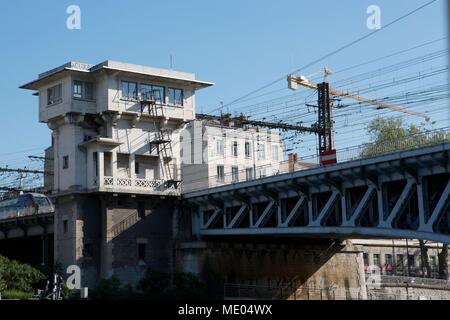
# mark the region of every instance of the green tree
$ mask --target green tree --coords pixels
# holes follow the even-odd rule
[[[5,291],[18,291],[28,293],[32,293],[36,286],[41,285],[46,278],[44,274],[35,268],[27,264],[22,264],[16,261],[0,256],[0,292]]]
[[[373,142],[364,148],[361,154],[363,158],[380,155],[401,150],[406,150],[442,143],[450,140],[450,133],[438,132],[431,134],[426,134],[425,124],[418,125],[410,124],[405,124],[401,118],[376,118],[370,122],[367,128]],[[448,245],[444,244],[441,252],[439,255],[439,273],[441,277],[448,279],[448,267],[447,263],[448,255]],[[429,260],[426,246],[424,241],[420,241],[422,264],[425,268],[425,274],[431,277],[431,270],[429,266]]]
[[[369,123],[367,130],[371,137],[372,143],[366,146],[361,153],[361,157],[371,157],[397,151],[412,149],[440,143],[450,140],[450,134],[441,132],[427,133],[426,125],[424,124],[417,125],[413,124],[405,124],[401,118],[376,118]]]

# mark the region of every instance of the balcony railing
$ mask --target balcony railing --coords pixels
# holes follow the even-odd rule
[[[171,186],[164,180],[152,180],[142,179],[122,178],[118,178],[107,176],[103,177],[103,187],[108,188],[128,189],[129,190],[146,191],[171,192],[176,192],[175,187]]]

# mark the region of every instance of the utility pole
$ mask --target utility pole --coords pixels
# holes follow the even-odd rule
[[[319,142],[319,150],[320,154],[333,150],[332,127],[333,129],[332,120],[332,116],[330,96],[329,83],[324,82],[318,85],[318,108]]]

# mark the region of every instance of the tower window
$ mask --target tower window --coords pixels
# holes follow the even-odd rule
[[[74,98],[90,100],[94,100],[94,92],[93,88],[94,86],[92,82],[87,82],[75,80],[73,83],[73,96]]]
[[[47,105],[52,105],[58,103],[60,103],[62,100],[62,85],[60,84],[47,89]]]
[[[146,255],[146,244],[144,243],[138,243],[138,259],[141,261],[145,261]]]
[[[69,167],[69,156],[64,156],[63,159],[63,169],[68,169]]]
[[[137,83],[135,82],[122,81],[122,98],[125,99],[137,99],[138,92],[137,89]]]
[[[184,98],[183,91],[182,89],[170,88],[168,88],[168,100],[170,105],[183,106],[183,102]]]

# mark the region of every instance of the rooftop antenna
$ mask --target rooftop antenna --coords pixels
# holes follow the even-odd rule
[[[173,69],[173,57],[171,53],[170,56],[170,69]]]

